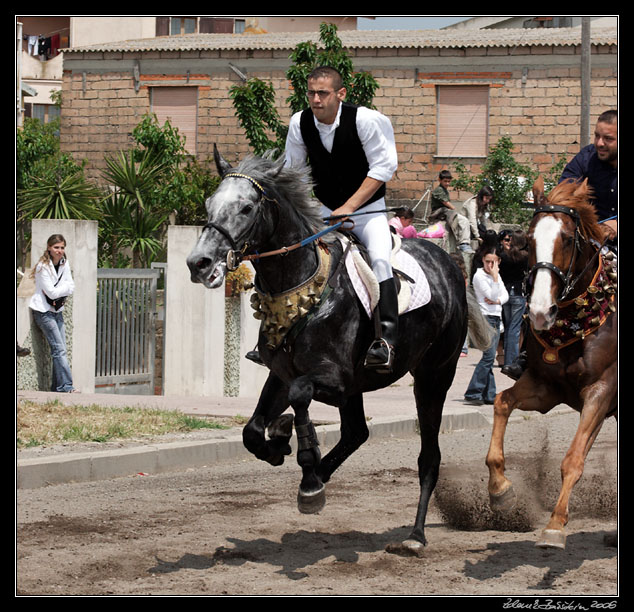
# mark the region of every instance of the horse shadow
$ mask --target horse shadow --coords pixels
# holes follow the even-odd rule
[[[544,570],[541,580],[534,585],[527,585],[527,589],[539,591],[554,588],[556,581],[570,571],[579,569],[584,562],[617,557],[617,548],[606,545],[603,540],[610,532],[598,531],[593,533],[581,532],[572,534],[567,538],[565,551],[556,549],[543,549],[536,546],[534,539],[500,543],[490,543],[484,551],[496,551],[485,559],[474,562],[466,559],[464,567],[464,576],[482,581],[503,578],[504,574],[522,566],[530,566]],[[482,550],[471,550],[467,553],[482,553]]]
[[[220,546],[210,555],[185,554],[179,560],[172,562],[157,558],[157,565],[148,570],[153,573],[169,573],[187,569],[208,570],[220,565],[239,566],[249,562],[261,563],[279,567],[277,572],[292,580],[301,580],[309,575],[304,569],[312,566],[322,560],[334,556],[335,562],[356,563],[361,553],[383,552],[389,543],[405,539],[411,530],[406,526],[379,533],[370,533],[359,531],[351,531],[339,533],[301,530],[284,534],[279,542],[263,538],[248,540],[230,537],[226,539],[234,547]]]

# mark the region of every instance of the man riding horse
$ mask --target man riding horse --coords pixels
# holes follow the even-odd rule
[[[616,110],[609,110],[600,115],[596,124],[593,144],[586,146],[566,165],[559,182],[570,180],[581,181],[586,178],[592,190],[591,200],[596,210],[598,218],[611,240],[616,240],[617,233],[618,193],[618,116]]]
[[[607,110],[599,116],[596,123],[593,143],[583,148],[565,167],[560,178],[559,183],[571,181],[580,183],[586,178],[591,189],[590,200],[596,211],[598,219],[607,239],[606,245],[613,250],[617,249],[618,179],[618,115],[616,110]],[[524,349],[514,363],[506,364],[503,373],[515,380],[519,379],[526,367],[526,353]]]
[[[381,325],[381,338],[373,343],[366,356],[365,367],[383,371],[391,371],[398,329],[398,300],[391,264],[392,238],[385,211],[385,183],[391,179],[397,167],[397,155],[392,125],[388,118],[377,111],[345,103],[346,92],[340,73],[329,67],[319,67],[308,76],[308,109],[297,113],[291,118],[286,145],[286,164],[294,168],[309,163],[314,184],[314,192],[321,203],[324,217],[344,217],[362,208],[364,212],[378,211],[374,214],[365,214],[355,218],[353,233],[367,249],[373,271],[379,283],[380,299],[377,307]]]

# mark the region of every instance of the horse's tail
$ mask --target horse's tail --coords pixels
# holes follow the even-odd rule
[[[475,348],[483,351],[490,347],[493,337],[494,331],[482,313],[472,288],[468,288],[466,292],[467,297],[468,315],[468,332],[471,342]]]

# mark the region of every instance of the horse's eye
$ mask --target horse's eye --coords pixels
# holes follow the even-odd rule
[[[244,205],[240,211],[240,214],[246,215],[250,214],[253,209],[253,205],[249,204],[245,205]]]

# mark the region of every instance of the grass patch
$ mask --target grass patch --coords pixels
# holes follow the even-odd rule
[[[24,448],[76,442],[107,442],[119,440],[154,437],[172,433],[185,433],[203,429],[228,429],[238,425],[244,420],[239,417],[234,419],[207,418],[190,416],[175,411],[129,407],[115,407],[66,405],[56,400],[44,403],[19,400],[17,408],[17,448]]]

